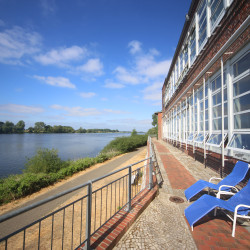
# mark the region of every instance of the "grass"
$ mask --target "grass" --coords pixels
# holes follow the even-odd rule
[[[6,178],[0,180],[0,205],[26,196],[38,191],[43,188],[53,184],[65,178],[92,166],[98,163],[102,163],[118,155],[132,151],[139,147],[147,145],[147,135],[134,135],[129,137],[119,137],[110,142],[100,153],[100,154],[93,158],[88,157],[76,160],[68,161],[64,161],[59,158],[57,150],[53,149],[38,149],[36,154],[33,158],[28,158],[25,167],[23,174],[16,175],[12,175]]]

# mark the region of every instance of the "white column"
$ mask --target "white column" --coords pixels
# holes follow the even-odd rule
[[[223,70],[224,72],[223,67],[223,57],[221,57],[221,96],[222,102],[221,100],[222,110],[222,169],[224,168],[224,77]],[[221,171],[221,177],[222,175],[222,170]]]
[[[205,133],[206,135],[205,128],[205,76],[203,79],[203,124],[204,140],[204,163],[206,159],[206,148]]]

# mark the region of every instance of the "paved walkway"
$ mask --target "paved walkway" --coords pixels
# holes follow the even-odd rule
[[[232,227],[232,223],[224,214],[219,214],[216,218],[210,214],[206,216],[194,227],[194,231],[192,233],[184,215],[184,210],[189,204],[186,200],[184,194],[184,190],[199,179],[208,180],[211,176],[215,176],[219,177],[215,172],[208,168],[205,169],[203,164],[196,161],[176,148],[162,141],[153,140],[155,147],[158,162],[164,179],[164,183],[158,195],[148,207],[140,216],[129,230],[123,237],[116,246],[115,249],[250,249],[250,234],[247,228],[248,224],[241,225],[237,225],[235,238],[231,237]],[[169,198],[175,196],[182,197],[185,201],[184,203],[175,203],[170,201]]]

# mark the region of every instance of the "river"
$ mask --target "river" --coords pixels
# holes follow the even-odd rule
[[[24,168],[27,158],[30,158],[35,155],[38,148],[42,148],[57,149],[59,157],[63,160],[70,160],[82,158],[87,157],[94,157],[112,140],[117,137],[125,136],[129,136],[129,133],[99,133],[73,134],[67,133],[69,134],[0,134],[0,178],[6,177],[11,174],[20,174]]]

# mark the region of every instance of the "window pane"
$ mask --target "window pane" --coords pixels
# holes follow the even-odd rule
[[[213,26],[219,16],[223,9],[223,0],[214,0],[211,4],[211,26]]]
[[[209,119],[208,118],[208,110],[206,110],[205,113],[205,120]]]
[[[239,112],[250,109],[250,92],[249,94],[242,96],[238,98],[234,99],[234,112]]]
[[[212,83],[212,91],[214,92],[216,89],[221,88],[221,76],[218,76]]]
[[[213,95],[213,106],[221,103],[221,92],[216,93],[218,94]]]
[[[250,150],[250,134],[234,134],[230,143],[229,146],[230,147],[242,149]]]
[[[234,128],[237,129],[243,129],[250,128],[250,114],[249,112],[247,113],[242,114],[234,115]]]
[[[221,118],[217,119],[213,119],[212,124],[212,129],[215,130],[221,130],[221,126],[222,128],[221,123]]]
[[[205,131],[209,130],[208,129],[208,121],[205,121]]]
[[[214,107],[213,110],[213,118],[221,117],[222,111],[221,113],[222,109],[221,111],[221,105]]]
[[[205,109],[209,108],[208,107],[208,99],[206,99],[205,102]]]
[[[211,135],[208,140],[207,143],[215,144],[216,145],[220,145],[220,144],[222,140],[222,134],[211,134]]]
[[[236,96],[248,91],[250,91],[250,75],[247,76],[235,83],[234,82],[233,89],[233,95]]]
[[[250,53],[249,53],[237,62],[235,63],[233,67],[234,73],[234,77],[238,76],[239,75],[250,68]]]

